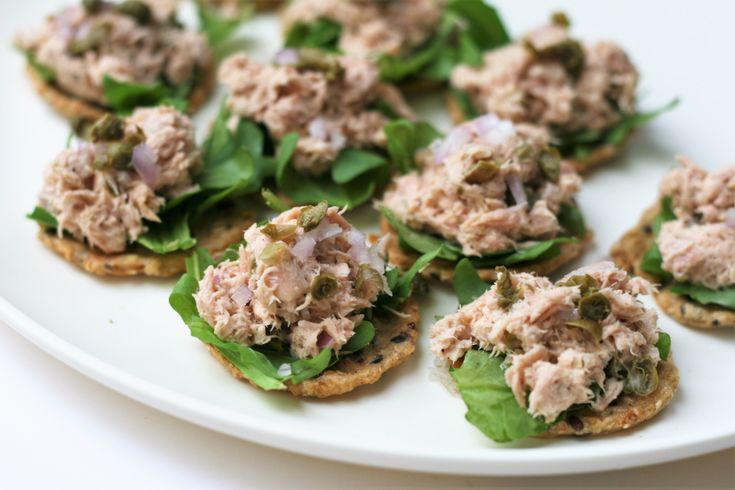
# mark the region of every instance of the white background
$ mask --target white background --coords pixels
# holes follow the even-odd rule
[[[35,348],[4,326],[0,326],[0,393],[4,394],[0,419],[0,488],[36,487],[67,488],[169,487],[298,488],[391,487],[398,488],[486,487],[499,488],[588,488],[601,485],[649,488],[735,488],[735,454],[732,450],[683,462],[644,469],[588,476],[527,479],[487,479],[429,476],[376,470],[310,459],[252,445],[180,422],[129,400],[80,376]],[[641,1],[579,2],[567,9],[575,23],[575,32],[584,38],[614,37],[632,53],[643,72],[642,91],[648,108],[666,101],[671,95],[682,95],[685,103],[668,119],[656,124],[642,134],[614,170],[594,174],[590,181],[604,181],[619,193],[629,185],[629,171],[637,170],[650,193],[675,150],[690,154],[710,169],[734,160],[730,130],[735,100],[731,89],[735,84],[731,60],[733,3],[721,1]],[[47,160],[17,158],[19,144],[32,145],[34,154],[54,155],[66,134],[62,124],[56,119],[52,139],[35,132],[37,120],[44,128],[51,117],[39,100],[29,96],[25,87],[17,95],[29,99],[22,114],[4,112],[0,116],[5,122],[28,115],[19,137],[1,141],[12,149],[13,158],[5,158],[5,179],[13,178],[12,165],[30,165],[39,169]],[[568,3],[564,1],[498,2],[513,33],[543,21],[547,12]],[[35,23],[48,8],[39,1],[22,2],[1,0],[1,39],[8,40],[17,28]],[[19,55],[12,55],[13,64],[3,63],[2,70],[11,70],[6,79],[19,79],[22,62]],[[685,387],[683,395],[707,392],[715,387],[718,373],[712,373],[712,384]],[[598,200],[615,204],[620,195],[590,196],[589,192],[582,195],[583,205]],[[609,208],[585,207],[589,218],[600,224]],[[16,94],[5,85],[0,94],[0,109],[8,107]],[[613,227],[620,228],[637,220],[636,212],[620,217]],[[54,297],[35,298],[40,308],[53,308]],[[33,231],[29,222],[17,227],[24,238]],[[18,188],[19,198],[30,204],[33,196]],[[126,330],[123,326],[115,329],[122,345]],[[64,268],[54,260],[52,271]],[[18,179],[28,183],[27,172]],[[732,411],[731,404],[721,408]],[[592,253],[605,254],[600,248]]]

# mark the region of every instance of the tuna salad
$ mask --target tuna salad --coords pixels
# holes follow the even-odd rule
[[[368,347],[374,339],[380,344],[386,317],[417,319],[405,309],[412,292],[415,271],[402,275],[395,269],[386,269],[383,253],[384,240],[371,245],[366,236],[348,223],[340,210],[323,201],[316,205],[290,208],[264,224],[253,225],[245,231],[243,242],[218,262],[213,262],[203,250],[194,255],[186,273],[175,289],[170,302],[191,329],[192,334],[219,351],[246,378],[263,389],[286,389],[285,382],[296,384],[318,375],[344,357]],[[429,255],[416,264],[416,270],[434,257]],[[383,354],[372,359],[371,364],[381,364]],[[397,340],[387,340],[388,344],[406,341],[404,336]]]
[[[451,74],[451,84],[466,116],[476,113],[493,113],[516,122],[527,122],[548,127],[564,154],[581,158],[597,146],[607,143],[620,143],[633,127],[650,119],[653,115],[637,115],[635,94],[639,78],[638,72],[624,51],[616,44],[605,41],[585,45],[569,36],[569,20],[562,14],[554,14],[551,23],[528,33],[519,41],[484,54],[482,66],[458,66]]]
[[[517,431],[522,436],[536,435],[544,432],[573,412],[584,410],[600,413],[625,395],[651,396],[659,385],[659,365],[668,358],[670,338],[658,330],[656,312],[643,306],[637,297],[653,292],[651,284],[644,279],[630,276],[610,262],[602,262],[575,270],[556,282],[530,274],[501,271],[497,281],[476,299],[438,321],[431,329],[430,342],[432,352],[446,367],[451,366],[452,375],[470,410],[486,410],[497,401],[492,393],[480,398],[472,397],[471,390],[482,384],[494,383],[509,395],[505,407],[506,413],[519,412]],[[479,427],[496,440],[503,440],[504,427]],[[506,419],[495,420],[496,425],[506,423],[515,416],[506,415]],[[475,386],[467,386],[468,376],[474,380]]]
[[[735,283],[735,167],[727,167],[710,173],[686,158],[679,157],[680,167],[668,173],[660,183],[660,205],[659,215],[654,226],[656,240],[643,258],[642,269],[665,283],[674,282],[667,290],[690,297],[698,302],[707,303],[735,310],[735,302],[731,298]]]
[[[366,0],[294,0],[285,10],[282,16],[286,32],[286,47],[310,47],[376,59],[383,79],[394,81],[421,80],[446,81],[453,65],[460,63],[477,64],[481,52],[501,45],[508,41],[507,33],[495,9],[480,0],[394,0],[386,2]]]
[[[175,3],[167,0],[126,0],[118,3],[99,0],[85,0],[79,4],[67,7],[55,15],[49,16],[39,28],[16,36],[15,45],[28,55],[29,63],[45,80],[71,96],[99,106],[131,110],[130,106],[122,107],[121,98],[132,97],[127,91],[134,91],[137,98],[150,104],[163,99],[186,98],[208,69],[212,60],[209,47],[205,35],[184,29],[176,18]],[[148,88],[141,92],[141,85]]]
[[[169,200],[192,189],[192,173],[199,168],[201,160],[200,153],[195,143],[194,127],[188,118],[171,107],[137,109],[130,117],[123,119],[110,115],[105,116],[94,123],[88,131],[89,140],[79,139],[73,146],[62,151],[54,160],[46,173],[43,188],[39,196],[39,206],[53,218],[58,235],[68,234],[96,249],[109,254],[121,252],[147,232],[151,223],[160,223],[159,214]]]
[[[408,246],[420,251],[422,246],[413,239],[419,233],[446,242],[445,254],[454,255],[450,260],[465,256],[477,259],[489,258],[493,265],[502,265],[503,255],[516,257],[507,263],[518,263],[516,252],[536,247],[543,256],[531,253],[524,261],[549,258],[554,255],[538,244],[553,242],[560,243],[585,234],[584,223],[573,201],[582,181],[569,163],[561,159],[558,150],[550,145],[550,136],[544,128],[523,123],[516,124],[493,115],[487,115],[455,127],[445,138],[434,141],[429,148],[417,152],[418,169],[395,179],[379,204],[389,222]]]

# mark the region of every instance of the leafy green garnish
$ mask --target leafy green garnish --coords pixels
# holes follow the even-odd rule
[[[188,106],[188,102],[178,89],[159,82],[152,85],[144,85],[116,80],[106,74],[103,79],[103,92],[109,107],[119,114],[128,114],[138,107],[164,105],[171,105],[180,111],[185,112]]]
[[[280,213],[290,209],[289,205],[279,197],[267,188],[263,188],[261,191],[261,195],[266,205],[273,210]]]
[[[39,62],[36,57],[34,53],[30,51],[25,51],[26,58],[28,63],[31,67],[41,78],[44,82],[49,83],[53,83],[56,79],[56,75],[55,71],[51,68]]]
[[[490,284],[482,280],[471,262],[466,258],[460,260],[454,270],[453,283],[453,288],[461,306],[463,306],[472,302],[486,292],[490,288]]]
[[[605,145],[617,146],[637,128],[647,123],[662,114],[676,107],[680,103],[680,98],[676,98],[660,108],[652,111],[626,115],[617,123],[603,130],[588,130],[559,136],[559,148],[564,156],[582,159],[590,155],[595,148]]]
[[[425,122],[414,122],[403,119],[399,119],[390,122],[384,126],[384,131],[386,136],[388,152],[392,160],[396,165],[400,172],[404,173],[408,172],[415,167],[414,162],[414,157],[417,150],[425,148],[435,140],[442,137],[442,134],[430,124]]]
[[[386,272],[386,277],[391,294],[383,293],[378,297],[375,304],[377,308],[386,308],[390,311],[398,308],[406,302],[410,298],[413,293],[415,280],[418,274],[434,260],[441,255],[442,246],[436,249],[428,252],[419,257],[414,263],[409,270],[402,274],[398,269],[391,269]]]
[[[348,148],[340,152],[331,169],[331,176],[333,181],[338,184],[345,184],[366,173],[374,169],[388,165],[388,161],[380,155],[366,151]]]
[[[320,18],[311,23],[296,23],[291,27],[286,35],[285,46],[292,48],[308,47],[320,49],[333,52],[338,50],[338,44],[342,31],[341,25],[327,18]]]
[[[138,238],[136,242],[155,253],[162,254],[170,253],[180,250],[186,250],[195,246],[197,242],[191,233],[189,225],[189,216],[187,210],[179,208],[170,212],[161,214],[161,223],[147,223],[148,231],[143,235]]]
[[[658,235],[663,222],[675,220],[676,216],[673,210],[671,197],[665,196],[660,200],[660,209],[659,213],[654,219],[651,226],[654,236],[654,240],[650,247],[644,254],[641,264],[641,269],[663,280],[667,280],[673,277],[668,271],[664,270],[662,264],[663,260],[659,249],[655,239]]]
[[[450,373],[456,382],[461,395],[468,409],[466,419],[486,435],[497,442],[509,442],[541,434],[551,426],[545,421],[535,418],[519,406],[510,388],[506,383],[502,367],[503,357],[495,357],[484,351],[470,349],[465,356],[460,368],[450,368]]]
[[[252,8],[244,5],[240,7],[238,15],[234,17],[225,16],[218,12],[216,7],[209,6],[207,0],[197,0],[196,3],[198,16],[200,23],[200,29],[206,36],[210,45],[216,49],[219,45],[228,40],[241,24],[251,16],[252,12]]]
[[[735,285],[726,288],[713,290],[701,285],[686,283],[676,282],[668,288],[670,292],[688,297],[698,303],[708,305],[706,304],[716,305],[735,310]]]
[[[415,251],[422,253],[427,253],[436,250],[440,250],[438,258],[456,262],[461,256],[461,247],[446,240],[440,237],[414,230],[401,222],[389,209],[382,207],[380,211],[393,228],[398,234],[401,241]]]
[[[665,332],[659,332],[659,337],[656,346],[659,352],[660,360],[665,361],[669,358],[671,347],[671,338],[669,334]]]
[[[450,91],[450,95],[459,107],[464,120],[470,120],[479,117],[481,114],[475,107],[469,94],[465,91],[454,88],[453,87]]]
[[[50,213],[45,209],[37,205],[32,212],[26,215],[26,217],[35,221],[46,228],[55,229],[58,227],[58,222],[56,218]]]

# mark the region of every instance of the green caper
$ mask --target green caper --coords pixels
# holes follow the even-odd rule
[[[650,394],[657,388],[659,380],[656,363],[650,358],[634,360],[631,365],[627,366],[627,376],[625,379],[624,392],[644,396]]]
[[[496,270],[497,277],[495,285],[498,298],[498,303],[502,308],[507,309],[520,298],[518,296],[518,290],[513,286],[509,271],[504,267],[498,267]]]
[[[82,6],[84,7],[85,11],[91,14],[97,13],[103,5],[103,0],[82,0]]]
[[[296,232],[297,226],[290,224],[282,224],[268,223],[261,228],[261,231],[272,239],[275,240],[281,240],[292,235]]]
[[[316,300],[321,300],[329,297],[335,294],[335,293],[339,287],[339,280],[331,274],[324,273],[318,275],[312,280],[311,289],[312,297]]]
[[[531,144],[527,143],[523,143],[514,150],[514,153],[518,158],[523,159],[534,157],[537,153],[535,148]]]
[[[367,264],[361,264],[358,270],[354,288],[361,297],[372,297],[380,291],[383,287],[383,279],[381,274],[374,268]]]
[[[108,170],[113,169],[120,170],[124,170],[129,168],[131,164],[132,156],[134,145],[123,141],[124,142],[115,142],[109,143],[104,153],[97,156],[94,163],[94,167],[99,170]]]
[[[315,206],[305,206],[302,210],[297,221],[298,226],[301,226],[305,231],[309,231],[317,227],[325,216],[328,208],[328,204],[327,201],[321,201]]]
[[[600,341],[602,337],[602,328],[598,321],[582,318],[581,319],[568,321],[565,326],[576,328],[580,328],[588,332],[594,337],[596,341]]]
[[[611,313],[611,306],[609,300],[602,293],[596,292],[582,296],[579,302],[579,311],[582,318],[598,321],[605,319]]]
[[[558,43],[537,50],[532,46],[528,46],[539,60],[544,61],[551,61],[561,63],[568,74],[574,78],[578,77],[583,69],[585,60],[583,47],[578,41],[570,39],[566,39]]]
[[[500,172],[500,166],[495,161],[489,160],[480,160],[471,166],[464,174],[464,179],[467,183],[474,184],[481,184],[491,180]]]
[[[558,11],[551,14],[551,20],[552,24],[561,27],[565,28],[565,29],[570,27],[571,23],[565,12]]]
[[[581,295],[584,296],[592,292],[596,292],[599,286],[597,282],[593,277],[588,274],[582,275],[577,275],[569,277],[565,282],[559,284],[559,286],[575,286],[579,287]]]
[[[69,43],[67,49],[68,53],[73,56],[80,56],[89,51],[93,51],[99,48],[109,36],[111,28],[109,24],[105,23],[94,23],[84,37],[72,39]]]
[[[96,142],[102,141],[105,142],[118,141],[124,138],[124,121],[120,118],[114,115],[108,113],[100,118],[91,126],[90,131],[91,141]]]
[[[559,151],[556,147],[546,146],[541,152],[538,157],[539,168],[547,179],[553,182],[557,182],[559,179],[561,171],[561,156]]]
[[[267,265],[275,265],[283,261],[289,253],[289,249],[287,245],[282,242],[277,242],[271,243],[265,246],[259,257],[260,260]]]
[[[150,7],[145,2],[138,0],[126,0],[116,6],[117,11],[122,14],[131,17],[135,19],[137,23],[144,25],[150,23],[153,18],[153,15]]]
[[[302,48],[298,50],[299,59],[295,66],[300,71],[318,71],[324,74],[325,78],[329,81],[333,81],[343,78],[345,70],[337,57],[318,49],[310,48]]]

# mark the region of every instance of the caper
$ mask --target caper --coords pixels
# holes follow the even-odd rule
[[[281,240],[292,235],[296,232],[297,226],[290,224],[282,224],[268,223],[261,228],[261,231],[272,239],[275,240]]]
[[[124,142],[115,142],[109,143],[104,153],[97,156],[94,163],[94,167],[99,170],[110,170],[108,169],[124,170],[130,167],[134,145],[123,141]]]
[[[82,0],[82,5],[86,12],[92,14],[96,13],[100,10],[103,5],[103,0]]]
[[[315,206],[305,206],[302,210],[297,221],[298,226],[301,226],[305,231],[309,231],[317,227],[325,216],[328,208],[328,204],[327,201],[321,201]]]
[[[106,23],[94,23],[84,37],[72,39],[69,43],[67,49],[68,53],[73,56],[80,56],[89,51],[97,50],[109,36],[110,30],[110,25]]]
[[[561,27],[565,28],[565,29],[570,27],[571,23],[567,15],[564,12],[558,11],[551,14],[551,20],[552,24]]]
[[[362,264],[358,269],[355,284],[355,289],[360,296],[365,298],[372,297],[378,293],[383,287],[383,279],[381,274],[374,268],[367,264]]]
[[[611,313],[611,306],[609,301],[603,293],[595,292],[582,297],[579,302],[579,311],[582,318],[599,321],[604,319]]]
[[[625,379],[624,392],[643,396],[651,394],[657,388],[659,380],[656,363],[650,358],[633,361],[631,365],[627,366],[627,376]]]
[[[588,274],[582,275],[577,275],[569,277],[565,282],[559,284],[559,286],[578,286],[582,297],[592,292],[596,292],[599,286],[597,282],[593,277]]]
[[[536,150],[531,144],[527,143],[523,143],[514,150],[514,154],[521,159],[525,159],[530,158],[536,155]]]
[[[302,48],[298,50],[299,58],[295,66],[300,71],[320,71],[329,82],[343,78],[345,70],[336,56],[327,53],[318,49],[310,48]]]
[[[582,46],[578,41],[570,39],[566,39],[560,42],[538,50],[531,46],[530,47],[538,59],[544,61],[554,61],[562,64],[566,72],[572,77],[577,78],[580,74],[584,65],[584,52]]]
[[[96,142],[103,141],[105,142],[116,141],[123,140],[125,127],[122,119],[114,115],[108,113],[95,121],[90,130],[91,141]]]
[[[289,252],[288,246],[282,242],[276,242],[274,243],[270,243],[265,246],[259,257],[260,260],[267,265],[276,265],[284,260]]]
[[[498,298],[498,303],[502,308],[507,309],[518,300],[518,290],[513,286],[509,271],[504,267],[498,267],[496,270],[497,277],[495,285],[496,291]]]
[[[331,274],[324,273],[318,275],[312,280],[311,289],[312,297],[317,300],[321,300],[333,296],[339,287],[339,280]]]
[[[561,156],[559,151],[556,147],[546,146],[541,152],[538,157],[538,164],[541,171],[547,179],[553,182],[557,182],[559,179],[561,171]]]
[[[467,183],[474,184],[481,184],[491,180],[500,172],[500,166],[495,161],[489,160],[480,160],[471,166],[464,174],[464,179]]]
[[[567,327],[579,328],[585,330],[590,333],[594,337],[596,341],[600,341],[602,337],[602,328],[599,322],[593,320],[582,318],[583,319],[571,320],[566,323]]]
[[[134,18],[139,24],[144,25],[150,23],[153,17],[151,9],[145,2],[138,0],[126,0],[116,6],[117,11],[122,14]]]

